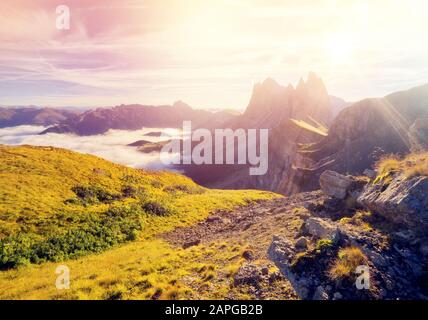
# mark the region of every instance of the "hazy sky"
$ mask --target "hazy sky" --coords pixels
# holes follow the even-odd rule
[[[176,100],[183,100],[195,107],[244,109],[247,105],[253,84],[269,76],[284,84],[296,82],[312,70],[323,78],[330,93],[351,100],[372,96],[378,96],[428,82],[428,0],[373,0],[369,1],[295,0],[100,0],[0,0],[0,105],[48,105],[107,106],[125,103],[170,104]],[[69,30],[58,30],[55,25],[57,15],[54,11],[58,5],[68,5],[71,11],[71,25]]]

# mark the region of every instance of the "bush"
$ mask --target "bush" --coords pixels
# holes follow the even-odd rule
[[[359,248],[355,247],[347,247],[349,248],[344,248],[339,251],[338,256],[336,260],[333,265],[329,271],[329,275],[331,279],[335,280],[350,277],[355,271],[358,266],[367,264],[367,258],[364,254]]]
[[[331,248],[333,245],[333,241],[329,239],[320,239],[319,241],[318,239],[316,246],[317,250],[325,250]]]
[[[156,201],[148,201],[142,205],[142,207],[147,213],[159,216],[165,216],[170,214],[169,210],[168,210],[160,203]]]
[[[122,193],[123,197],[127,198],[132,197],[130,198],[135,198],[137,196],[138,190],[134,187],[129,185],[122,188]]]
[[[113,194],[99,187],[95,186],[79,186],[72,187],[72,190],[81,201],[85,204],[93,204],[99,202],[110,202],[114,200],[117,200],[121,198],[121,196],[117,194]]]
[[[136,239],[141,228],[141,217],[144,213],[137,207],[129,208],[111,208],[101,217],[90,216],[85,223],[77,229],[70,230],[63,234],[50,236],[43,240],[39,239],[34,235],[18,235],[0,240],[0,269],[5,269],[14,268],[27,263],[41,263],[47,261],[59,261],[78,257],[91,252],[101,252],[114,245]]]

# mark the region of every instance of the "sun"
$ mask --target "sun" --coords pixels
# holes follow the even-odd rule
[[[354,51],[353,41],[352,38],[343,34],[335,34],[327,37],[325,43],[325,47],[327,56],[331,63],[335,65],[349,64],[352,60],[352,56]]]

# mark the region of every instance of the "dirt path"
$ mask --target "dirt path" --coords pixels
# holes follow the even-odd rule
[[[309,214],[303,209],[309,205],[313,205],[325,199],[320,192],[312,192],[310,193],[304,193],[289,197],[255,203],[237,209],[233,211],[217,211],[201,222],[193,226],[177,228],[170,232],[164,234],[161,236],[174,246],[188,247],[202,243],[209,243],[213,241],[241,240],[246,241],[255,248],[258,248],[257,253],[260,257],[266,257],[267,248],[263,245],[271,240],[273,235],[278,233],[288,237],[293,237],[296,233],[296,227],[300,227],[302,215]]]
[[[273,235],[279,234],[286,237],[294,238],[300,229],[303,222],[303,217],[310,214],[304,207],[315,205],[324,199],[324,195],[318,192],[303,193],[288,197],[251,204],[247,206],[238,208],[233,211],[217,211],[201,222],[193,226],[178,228],[160,236],[176,247],[190,248],[201,244],[206,245],[222,242],[244,244],[247,249],[245,259],[252,264],[261,265],[265,268],[271,269],[275,266],[269,259],[267,253]],[[282,279],[273,286],[269,284],[258,286],[249,290],[250,294],[253,298],[284,299],[295,298],[294,292],[287,280]],[[226,264],[230,261],[224,261],[219,263]]]

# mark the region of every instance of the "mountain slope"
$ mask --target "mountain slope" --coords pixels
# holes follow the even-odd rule
[[[7,269],[30,263],[40,263],[48,261],[59,261],[82,256],[94,252],[100,252],[119,244],[134,240],[141,236],[148,237],[175,227],[192,223],[204,218],[212,210],[230,208],[257,199],[269,198],[275,195],[256,191],[245,191],[227,192],[202,188],[184,176],[165,172],[150,172],[132,169],[106,161],[96,157],[50,147],[34,147],[26,146],[14,147],[0,146],[0,220],[0,269]]]
[[[329,129],[329,135],[318,143],[302,146],[300,153],[310,165],[300,171],[298,175],[302,176],[303,190],[317,189],[317,181],[320,173],[327,169],[339,172],[348,172],[352,174],[360,174],[382,156],[393,153],[403,155],[413,151],[422,151],[426,148],[428,141],[428,84],[405,91],[393,93],[383,98],[367,99],[354,103],[339,114]]]
[[[42,125],[44,126],[56,124],[66,120],[79,114],[80,112],[76,110],[71,110],[48,108],[23,107],[21,108],[10,108],[0,107],[0,128],[7,127],[23,125]]]

